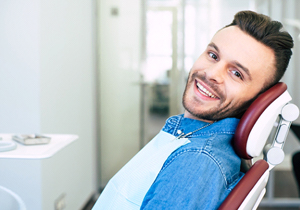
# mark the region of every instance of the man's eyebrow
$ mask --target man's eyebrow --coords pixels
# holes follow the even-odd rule
[[[212,42],[208,44],[208,46],[214,48],[219,54],[219,48],[215,45],[217,44],[215,44]]]
[[[238,62],[236,61],[234,61],[233,64],[237,66],[245,72],[248,76],[251,81],[252,79],[249,69],[244,66]],[[215,43],[212,42],[208,44],[208,46],[214,48],[219,54],[220,52],[220,51],[218,47]]]

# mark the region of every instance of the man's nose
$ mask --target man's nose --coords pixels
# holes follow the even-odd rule
[[[217,62],[219,63],[214,64],[207,69],[206,72],[207,79],[215,83],[220,84],[224,82],[225,75],[227,71],[226,69],[226,65],[221,62]]]

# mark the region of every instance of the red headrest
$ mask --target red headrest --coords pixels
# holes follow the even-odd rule
[[[287,85],[281,82],[275,85],[268,90],[261,94],[250,106],[246,111],[242,117],[237,127],[236,132],[233,139],[233,145],[236,152],[241,158],[247,159],[251,159],[252,157],[248,154],[247,149],[247,143],[250,133],[254,126],[255,125],[262,114],[269,106],[273,102],[287,90]]]

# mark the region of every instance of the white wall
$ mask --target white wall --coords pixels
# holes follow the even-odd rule
[[[39,97],[40,93],[39,88],[39,81],[40,71],[39,66],[40,62],[39,41],[39,27],[40,23],[39,16],[39,0],[27,1],[12,1],[4,0],[0,2],[0,27],[1,31],[0,36],[0,97],[1,101],[0,106],[0,132],[21,132],[40,132],[40,114]]]
[[[77,209],[78,205],[83,204],[96,189],[96,76],[95,54],[96,48],[95,33],[95,2],[91,0],[53,0],[49,1],[35,0],[18,1],[14,0],[1,0],[0,5],[0,62],[0,100],[0,133],[65,133],[76,134],[80,137],[76,144],[80,152],[74,155],[73,163],[79,173],[70,179],[76,179],[78,184],[73,191],[78,195],[77,199],[66,205],[72,209]]]
[[[139,151],[140,145],[140,86],[139,82],[140,78],[139,66],[140,68],[141,12],[141,0],[129,0],[125,1],[119,0],[99,0],[98,14],[99,14],[98,30],[99,50],[99,67],[100,73],[99,77],[100,107],[100,154],[99,159],[101,160],[100,165],[101,183],[103,187],[114,174]],[[112,12],[114,9],[118,10],[118,14],[113,16]]]
[[[40,64],[41,70],[40,74],[41,92],[40,98],[41,116],[41,128],[42,132],[51,133],[73,133],[79,135],[79,141],[77,142],[80,153],[74,155],[74,160],[73,164],[77,166],[78,174],[71,178],[78,180],[78,185],[74,186],[74,190],[78,195],[78,203],[87,198],[91,193],[96,191],[96,116],[96,77],[95,54],[96,48],[95,35],[95,31],[94,1],[78,0],[53,0],[49,1],[42,1],[40,9],[41,30],[40,43],[40,49],[41,55]],[[79,197],[86,194],[86,198]]]

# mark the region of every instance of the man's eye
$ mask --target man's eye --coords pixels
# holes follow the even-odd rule
[[[234,70],[232,72],[233,74],[241,79],[243,79],[242,76],[238,71]]]
[[[215,60],[219,59],[218,58],[217,55],[211,52],[207,53],[209,54],[209,56]]]

